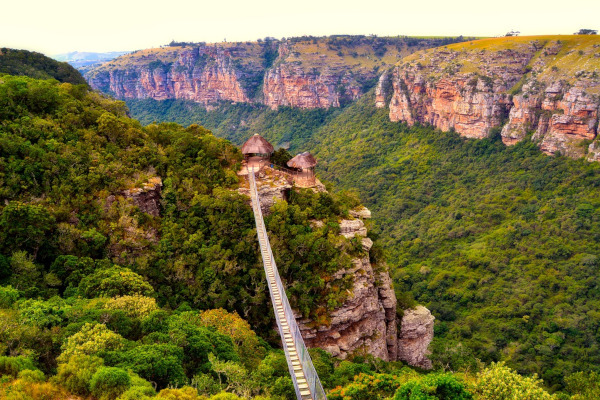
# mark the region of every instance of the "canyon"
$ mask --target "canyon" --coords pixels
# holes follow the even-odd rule
[[[306,108],[320,108],[339,107],[360,97],[374,86],[381,71],[395,64],[403,57],[416,51],[462,40],[461,38],[420,39],[403,37],[386,38],[359,36],[334,36],[322,38],[306,37],[282,40],[268,39],[252,42],[204,44],[174,44],[155,49],[140,50],[117,58],[93,69],[84,71],[86,79],[93,88],[112,95],[119,99],[180,99],[193,101],[208,107],[222,101],[264,104],[273,109],[283,106]]]
[[[188,100],[210,109],[224,103],[243,103],[263,105],[275,110],[281,107],[312,109],[342,107],[359,99],[374,87],[376,108],[389,108],[389,119],[410,124],[428,124],[443,131],[453,130],[463,137],[479,139],[497,136],[509,147],[525,139],[534,141],[544,153],[600,161],[600,146],[597,142],[600,101],[600,39],[596,36],[550,36],[497,38],[477,40],[445,39],[386,38],[351,36],[333,36],[324,38],[297,38],[241,43],[183,44],[139,51],[119,57],[85,73],[86,79],[92,87],[121,99]]]

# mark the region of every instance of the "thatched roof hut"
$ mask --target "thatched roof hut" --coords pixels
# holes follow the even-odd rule
[[[241,149],[243,155],[247,155],[254,154],[262,154],[269,155],[274,152],[274,147],[265,139],[261,135],[255,134],[244,143]]]
[[[306,169],[316,167],[317,163],[316,159],[308,152],[304,152],[295,156],[291,160],[287,162],[287,165],[292,168],[302,169]]]

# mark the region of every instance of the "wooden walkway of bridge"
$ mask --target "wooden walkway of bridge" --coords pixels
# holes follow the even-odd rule
[[[326,399],[326,396],[296,322],[293,312],[286,295],[285,290],[279,275],[268,238],[261,210],[254,171],[249,171],[248,175],[252,204],[263,262],[271,298],[279,331],[296,394],[298,400],[317,400]]]

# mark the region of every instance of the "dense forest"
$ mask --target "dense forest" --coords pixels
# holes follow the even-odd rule
[[[300,152],[310,142],[313,135],[321,128],[342,112],[339,108],[305,110],[289,107],[281,107],[277,110],[273,110],[263,105],[240,103],[234,104],[223,102],[209,110],[191,101],[179,100],[169,100],[159,101],[152,99],[145,99],[141,100],[129,99],[126,103],[132,115],[143,124],[147,125],[155,122],[172,121],[185,126],[201,122],[202,126],[212,131],[215,135],[229,140],[240,146],[249,137],[256,133],[264,135],[275,145],[288,149],[292,152]]]
[[[597,193],[600,183],[600,164],[544,155],[529,141],[508,148],[500,142],[498,131],[488,140],[471,140],[423,126],[410,127],[389,121],[386,109],[376,110],[372,94],[341,110],[301,110],[283,109],[278,112],[255,106],[223,105],[211,112],[184,102],[163,103],[150,100],[130,102],[133,116],[140,114],[147,120],[184,116],[180,122],[199,122],[211,127],[219,135],[238,142],[248,132],[259,132],[277,144],[290,147],[293,152],[311,150],[318,159],[317,175],[341,189],[356,189],[363,202],[373,211],[376,231],[391,265],[397,297],[406,307],[418,302],[430,308],[437,319],[432,358],[437,366],[454,370],[475,368],[478,360],[486,362],[503,361],[523,374],[537,373],[554,389],[564,388],[566,376],[578,371],[599,370],[600,360],[600,297],[598,271],[600,267],[600,201]],[[304,129],[301,135],[289,134],[297,129]]]
[[[129,117],[125,103],[106,98],[83,85],[0,74],[0,399],[195,399],[234,400],[240,398],[293,399],[294,391],[276,334],[248,199],[237,192],[240,150],[201,126],[160,123],[145,126]],[[373,108],[368,97],[345,109],[330,111],[281,110],[279,122],[269,125],[264,110],[249,110],[264,126],[266,136],[285,133],[291,126],[309,133],[293,147],[313,150],[320,160],[320,175],[343,188],[359,187],[359,194],[375,212],[380,239],[387,249],[401,306],[413,305],[415,299],[430,307],[438,319],[432,357],[436,368],[430,373],[357,353],[343,362],[316,348],[310,352],[330,399],[596,399],[600,394],[600,377],[597,373],[598,306],[597,263],[598,202],[593,192],[600,180],[596,164],[544,156],[532,145],[523,144],[507,150],[495,140],[469,141],[423,127],[412,128],[387,122],[385,112]],[[288,201],[276,204],[266,222],[292,304],[305,315],[318,319],[345,299],[344,283],[325,285],[322,278],[346,267],[353,252],[362,251],[340,237],[337,221],[358,203],[352,192],[318,193],[298,190]],[[159,193],[158,212],[146,210],[132,198],[131,193]],[[324,220],[322,227],[311,226],[309,220]]]
[[[65,398],[70,394],[107,399],[139,399],[154,396],[170,398],[200,398],[226,391],[245,397],[260,395],[276,398],[294,398],[294,394],[283,353],[275,348],[279,345],[256,242],[252,214],[246,198],[236,192],[241,154],[237,148],[200,127],[163,124],[144,127],[126,116],[125,104],[89,91],[87,86],[5,75],[0,77],[0,329],[0,376],[5,398]],[[342,284],[326,288],[321,277],[348,265],[347,241],[334,236],[338,215],[347,214],[350,202],[341,197],[304,191],[274,209],[266,222],[274,240],[282,274],[286,278],[292,303],[306,314],[336,306],[347,295]],[[337,362],[320,350],[313,354],[328,387],[349,382],[356,373],[376,370],[372,363]],[[160,214],[145,212],[127,196],[128,189],[156,190],[157,181],[162,184]],[[307,219],[316,218],[331,222],[313,230]],[[305,243],[301,255],[293,244],[299,241]]]

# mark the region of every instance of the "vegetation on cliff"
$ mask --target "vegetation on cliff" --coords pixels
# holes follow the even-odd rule
[[[0,398],[62,399],[77,396],[103,399],[190,398],[234,399],[241,397],[294,398],[283,354],[273,348],[272,316],[255,241],[251,212],[245,198],[235,193],[240,156],[238,149],[195,124],[186,128],[170,122],[145,126],[127,117],[125,104],[88,91],[87,86],[3,75],[0,79],[0,373]],[[476,357],[486,362],[503,359],[520,373],[538,372],[549,385],[565,390],[556,398],[595,399],[598,394],[597,356],[598,330],[598,201],[594,195],[600,173],[596,164],[544,156],[534,146],[525,143],[506,149],[495,140],[471,141],[430,129],[389,123],[384,111],[374,109],[372,96],[336,113],[301,113],[311,133],[294,145],[317,151],[321,174],[344,187],[359,187],[360,194],[375,211],[381,236],[395,268],[396,285],[402,302],[409,305],[411,295],[431,307],[439,321],[433,357],[438,367],[466,373],[424,374],[357,355],[350,361],[335,360],[320,350],[312,354],[320,376],[333,397],[351,399],[380,397],[411,398],[550,398],[536,378],[524,378],[501,364],[479,366]],[[350,196],[297,192],[288,203],[278,203],[266,222],[295,306],[307,314],[325,304],[313,317],[320,317],[343,300],[343,282],[334,290],[324,290],[323,279],[348,263],[348,255],[361,250],[351,242],[340,241],[335,221],[357,202]],[[291,110],[281,113],[281,120],[262,133],[281,135],[297,116]],[[159,195],[160,211],[157,215],[131,193]],[[310,228],[309,219],[325,220],[322,228]]]
[[[317,133],[314,148],[320,163],[320,174],[340,187],[356,187],[376,218],[381,240],[395,269],[394,281],[401,300],[406,292],[431,309],[437,319],[433,357],[438,364],[457,369],[473,364],[475,358],[485,361],[504,360],[524,374],[536,372],[552,385],[562,386],[566,375],[581,370],[596,370],[600,362],[598,348],[600,342],[597,310],[600,305],[597,270],[600,263],[600,205],[597,194],[600,183],[600,165],[544,155],[530,142],[507,148],[498,139],[466,140],[453,133],[445,133],[426,127],[389,123],[386,111],[376,110],[368,98],[352,106]]]

